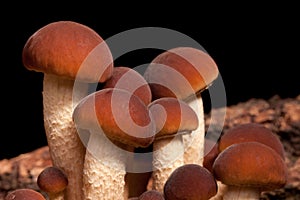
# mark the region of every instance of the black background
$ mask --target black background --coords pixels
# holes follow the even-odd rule
[[[94,29],[105,39],[116,34],[130,29],[150,26],[168,28],[182,33],[192,38],[202,45],[213,58],[218,66],[225,85],[228,106],[254,98],[268,99],[277,94],[283,98],[294,97],[299,94],[299,75],[297,71],[299,67],[299,13],[293,5],[272,4],[266,5],[221,5],[217,10],[216,6],[193,5],[185,6],[179,5],[180,9],[176,10],[172,7],[162,8],[160,4],[150,4],[146,2],[141,5],[135,5],[134,9],[129,10],[116,3],[119,9],[93,4],[83,3],[77,4],[82,10],[69,7],[62,8],[60,4],[27,5],[12,5],[6,8],[6,14],[1,14],[2,27],[1,34],[1,66],[2,71],[1,82],[2,130],[0,142],[0,159],[9,158],[33,150],[46,144],[43,126],[42,109],[42,74],[26,70],[22,64],[21,55],[22,49],[27,39],[37,30],[48,23],[61,20],[72,20],[86,25]],[[145,63],[149,63],[158,51],[145,50],[130,53],[116,60],[116,65],[123,65],[133,67]],[[19,6],[18,13],[15,6]],[[154,6],[146,11],[149,6]]]

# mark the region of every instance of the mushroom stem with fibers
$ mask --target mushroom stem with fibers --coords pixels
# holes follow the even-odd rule
[[[125,152],[116,146],[106,137],[104,133],[99,131],[91,130],[91,133],[87,148],[84,166],[83,178],[84,186],[84,195],[86,200],[113,200],[111,199],[119,200],[126,199],[124,194],[125,190],[125,179],[124,179],[126,172],[126,161],[127,157]]]
[[[186,134],[181,137],[183,137],[184,149],[184,164],[198,164],[203,167],[204,151],[205,127],[205,123],[203,105],[203,101],[200,93],[199,93],[195,96],[197,97],[188,98],[184,100],[195,112],[198,118],[199,125],[198,125],[197,129],[196,129],[190,133],[192,134]]]
[[[74,80],[62,79],[62,78],[54,75],[44,74],[43,87],[43,106],[45,131],[51,157],[54,165],[64,170],[68,178],[69,184],[65,191],[65,199],[82,200],[82,174],[85,151],[85,147],[82,143],[72,120],[73,104],[73,88]],[[86,95],[88,89],[83,85],[82,90],[77,90],[78,100],[82,96]],[[60,199],[64,197],[58,197],[55,199]]]
[[[160,139],[156,139],[153,144],[153,168],[154,168],[152,173],[153,181],[153,189],[159,191],[159,192],[163,192],[164,185],[171,173],[177,168],[183,165],[184,163],[184,158],[183,156],[184,152],[184,148],[181,135],[178,135],[174,137]]]
[[[259,200],[260,198],[260,191],[258,188],[248,187],[231,186],[227,186],[227,188],[226,192],[223,196],[223,200]]]

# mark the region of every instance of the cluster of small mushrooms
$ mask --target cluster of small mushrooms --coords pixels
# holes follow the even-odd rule
[[[43,102],[44,126],[53,166],[48,167],[41,172],[37,180],[38,187],[46,193],[46,197],[35,191],[26,188],[13,191],[6,196],[6,200],[46,199],[55,200],[117,200],[136,199],[140,200],[155,199],[179,200],[220,199],[258,199],[262,191],[271,190],[285,186],[287,176],[287,171],[284,161],[284,149],[278,138],[270,130],[259,124],[243,124],[228,131],[220,137],[218,142],[205,139],[204,114],[201,92],[209,87],[218,76],[218,69],[213,59],[204,51],[191,47],[176,47],[159,54],[148,66],[143,75],[127,66],[114,66],[113,55],[104,40],[91,28],[73,21],[58,21],[46,25],[33,34],[25,44],[22,56],[26,69],[44,73],[43,86]],[[141,166],[150,166],[151,170],[139,171],[131,170]],[[146,159],[139,159],[138,153],[149,155]],[[95,91],[91,91],[91,86],[100,85]]]

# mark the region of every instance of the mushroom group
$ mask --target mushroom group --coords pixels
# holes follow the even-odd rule
[[[227,188],[224,199],[237,199],[236,195],[258,197],[261,191],[283,187],[286,181],[286,167],[284,163],[284,150],[279,140],[265,128],[257,124],[247,124],[228,131],[217,143],[208,141],[205,137],[204,114],[201,92],[212,85],[219,73],[216,63],[208,54],[202,50],[190,47],[179,47],[167,50],[153,59],[142,75],[130,67],[114,65],[112,54],[108,46],[98,33],[86,26],[72,21],[57,21],[49,24],[35,32],[25,44],[22,55],[24,65],[27,69],[44,73],[43,88],[43,107],[45,131],[51,155],[53,166],[42,171],[37,181],[40,189],[47,193],[51,200],[99,200],[156,199],[177,200],[212,199],[218,194],[220,182]],[[94,92],[90,90],[90,83],[99,85]],[[138,157],[139,152],[147,154],[146,158]],[[7,200],[12,198],[7,195]]]

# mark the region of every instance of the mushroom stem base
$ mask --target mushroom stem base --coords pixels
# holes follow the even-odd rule
[[[163,192],[164,185],[167,180],[172,172],[177,168],[183,165],[184,163],[184,157],[183,159],[184,150],[182,138],[180,134],[172,138],[159,139],[154,141],[153,146],[153,168],[154,168],[152,173],[153,181],[153,189],[159,191],[159,192]]]
[[[245,187],[231,186],[227,186],[227,189],[223,196],[223,200],[259,200],[260,198],[260,190],[257,188]]]

